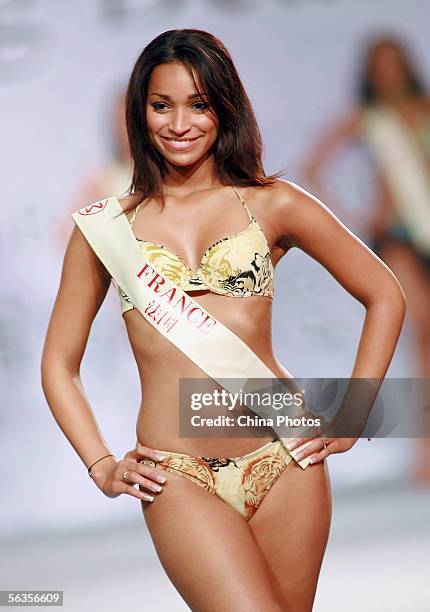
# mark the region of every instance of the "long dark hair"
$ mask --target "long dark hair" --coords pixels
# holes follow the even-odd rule
[[[358,88],[358,97],[361,104],[365,106],[373,103],[378,100],[378,93],[375,89],[370,76],[370,65],[373,58],[382,46],[389,46],[397,50],[400,55],[407,74],[408,86],[409,91],[419,96],[426,95],[425,87],[419,75],[412,57],[412,53],[406,43],[399,38],[389,34],[378,36],[369,40],[365,46],[362,61],[360,80]]]
[[[222,185],[261,186],[273,184],[278,177],[285,173],[284,169],[273,175],[266,176],[262,164],[262,139],[252,107],[231,57],[228,51],[220,40],[206,31],[195,29],[176,29],[163,32],[150,42],[140,54],[131,74],[126,94],[126,123],[133,166],[132,179],[128,194],[137,195],[127,212],[136,207],[138,203],[150,198],[156,198],[165,206],[162,184],[162,180],[166,173],[165,160],[152,143],[149,136],[146,120],[146,107],[148,87],[153,68],[161,64],[179,62],[184,65],[192,79],[197,93],[198,89],[194,78],[193,69],[197,74],[208,100],[210,111],[215,113],[218,120],[218,136],[213,148],[215,174]]]

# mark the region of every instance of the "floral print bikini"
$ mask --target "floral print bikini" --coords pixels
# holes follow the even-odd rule
[[[194,271],[175,253],[164,245],[135,237],[146,260],[185,292],[200,291],[207,288],[215,293],[239,298],[257,296],[273,298],[274,292],[274,271],[270,255],[270,248],[263,230],[252,214],[236,188],[232,187],[247,212],[249,223],[247,228],[242,231],[223,238],[210,245],[204,254],[198,268]],[[118,289],[122,313],[134,308],[129,298],[119,286]],[[131,228],[141,205],[140,203],[136,208],[130,221]]]
[[[249,225],[242,231],[225,237],[210,245],[204,254],[198,268],[194,271],[175,253],[164,245],[135,237],[146,260],[185,292],[199,291],[207,289],[219,294],[241,298],[256,296],[274,298],[274,271],[270,255],[270,248],[263,230],[250,211],[237,189],[233,186],[234,191],[242,203],[248,215]],[[232,506],[247,520],[252,517],[275,482],[292,458],[278,437],[258,449],[243,456],[226,458],[197,456],[162,450],[157,450],[166,458],[160,463],[144,457],[139,461],[145,465],[181,475]],[[118,286],[122,314],[135,307],[122,289]],[[141,204],[135,210],[130,222],[132,227]]]
[[[260,448],[243,456],[226,458],[194,456],[169,451],[157,450],[166,457],[162,462],[156,462],[147,458],[141,458],[140,463],[159,469],[178,474],[190,480],[210,493],[215,495],[238,511],[246,520],[250,520],[277,479],[293,457],[287,451],[278,437]]]

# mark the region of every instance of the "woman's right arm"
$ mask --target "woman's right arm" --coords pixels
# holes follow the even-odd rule
[[[92,323],[107,293],[110,283],[110,276],[76,225],[70,237],[65,254],[59,288],[49,323],[43,349],[41,363],[41,382],[46,399],[56,421],[87,468],[100,458],[112,452],[103,438],[82,387],[80,376],[80,367],[88,339]],[[115,457],[107,457],[93,468],[101,468],[102,464],[116,463]]]
[[[111,452],[99,428],[84,391],[80,377],[80,367],[93,321],[107,293],[111,280],[109,274],[91,248],[79,229],[75,225],[66,249],[59,288],[49,323],[41,360],[41,382],[49,406],[57,423],[87,468],[97,462],[91,470],[91,476],[99,488],[109,497],[116,497],[123,493],[147,501],[152,501],[154,492],[159,493],[166,478],[156,469],[138,462],[143,456],[158,461],[164,460],[154,449],[141,445],[129,451],[119,460],[111,456],[98,460]],[[128,472],[127,481],[122,480],[124,471]],[[140,490],[135,489],[135,484],[140,485]]]
[[[322,133],[309,151],[303,164],[301,173],[305,180],[314,187],[321,187],[320,178],[320,173],[323,167],[339,149],[354,139],[359,138],[360,134],[361,113],[359,109],[354,109],[327,128]]]

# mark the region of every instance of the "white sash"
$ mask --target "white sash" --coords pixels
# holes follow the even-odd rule
[[[387,105],[378,105],[366,110],[363,117],[363,132],[364,140],[368,144],[393,195],[394,204],[399,217],[411,234],[411,238],[419,251],[426,255],[430,255],[430,167],[425,155],[411,129],[395,109]]]
[[[238,393],[245,385],[242,379],[279,379],[249,347],[248,345],[166,277],[153,267],[143,256],[130,225],[116,197],[112,196],[104,200],[82,208],[72,214],[73,219],[102,263],[146,320],[222,387],[233,393]],[[264,409],[252,407],[252,411],[261,416],[268,417]],[[304,470],[309,464],[309,457],[297,462]],[[310,442],[304,442],[294,453],[304,449]],[[285,445],[290,439],[279,436]]]

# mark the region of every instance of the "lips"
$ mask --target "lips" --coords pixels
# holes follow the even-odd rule
[[[168,148],[174,151],[187,151],[193,148],[198,140],[202,137],[201,136],[190,139],[171,139],[166,137],[162,137],[165,143]]]

